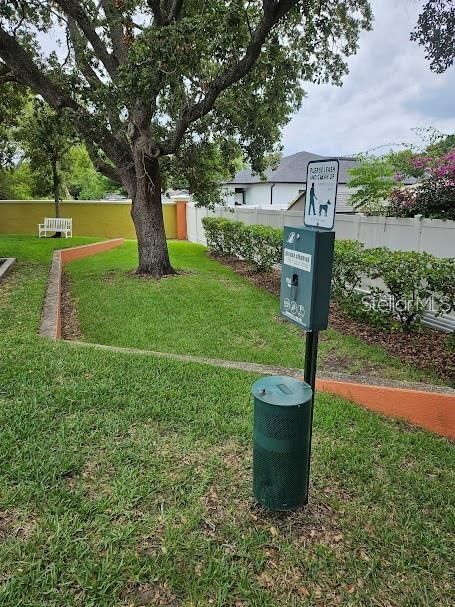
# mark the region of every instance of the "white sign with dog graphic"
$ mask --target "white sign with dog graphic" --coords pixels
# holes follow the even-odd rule
[[[337,189],[339,165],[338,160],[332,160],[313,161],[309,162],[307,170],[306,192],[304,222],[305,226],[332,230],[334,226]]]

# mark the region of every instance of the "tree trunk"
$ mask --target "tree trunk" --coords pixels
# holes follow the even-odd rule
[[[134,187],[130,188],[132,201],[132,209],[131,213],[137,235],[139,264],[137,270],[137,274],[144,274],[159,278],[176,273],[171,264],[169,258],[165,232],[161,198],[161,179],[159,162],[156,158],[144,160],[144,156],[139,154],[135,167],[136,174]]]
[[[60,218],[60,206],[59,189],[60,191],[59,184],[59,178],[57,164],[57,160],[52,160],[52,168],[53,190],[54,199],[55,213],[55,217]]]
[[[60,218],[60,181],[58,171],[57,161],[54,158],[52,161],[52,169],[53,187],[54,201],[55,213],[55,217]],[[52,238],[61,238],[62,235],[61,232],[56,232]]]

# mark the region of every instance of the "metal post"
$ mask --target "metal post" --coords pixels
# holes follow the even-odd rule
[[[305,382],[310,385],[314,393],[315,388],[316,370],[317,361],[318,339],[319,331],[311,331],[306,333],[306,342],[305,359],[304,376]]]
[[[306,332],[305,366],[304,367],[304,380],[311,387],[313,394],[311,402],[310,425],[310,433],[308,459],[307,484],[307,504],[308,502],[309,485],[310,471],[311,450],[313,419],[315,387],[317,360],[318,342],[319,331]]]

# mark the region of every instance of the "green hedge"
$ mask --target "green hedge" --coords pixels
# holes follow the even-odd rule
[[[398,322],[406,331],[414,324],[418,324],[428,307],[429,298],[433,299],[434,309],[440,313],[448,313],[455,309],[455,259],[439,259],[427,253],[392,251],[386,248],[366,249],[358,241],[338,240],[335,244],[335,250],[332,281],[332,296],[354,314],[382,323],[386,319]],[[260,225],[249,225],[220,218],[204,218],[203,222],[209,250],[217,255],[242,259],[248,261],[259,271],[270,271],[274,264],[281,263],[283,230]],[[357,290],[365,279],[371,283],[370,295],[366,296]]]
[[[260,225],[247,225],[241,222],[227,220],[222,218],[206,218],[202,220],[206,235],[208,249],[215,254],[228,257],[235,257],[248,261],[259,271],[270,271],[273,265],[281,262],[282,250],[282,230]]]

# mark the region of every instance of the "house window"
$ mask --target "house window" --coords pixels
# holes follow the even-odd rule
[[[245,195],[245,188],[237,187],[235,189],[235,205],[237,206],[246,204]]]

